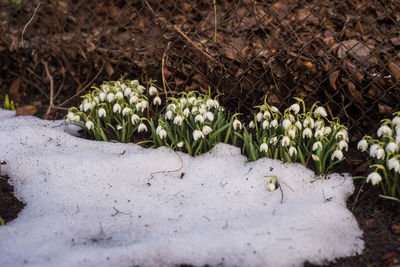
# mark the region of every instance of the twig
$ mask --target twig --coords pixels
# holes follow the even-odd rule
[[[173,151],[179,158],[181,162],[181,166],[178,169],[174,170],[167,170],[152,172],[150,178],[147,180],[149,181],[154,178],[154,174],[161,173],[167,173],[176,172],[181,170],[183,166],[183,161],[179,154],[175,151]]]
[[[165,50],[162,57],[162,77],[163,87],[165,94],[166,100],[168,97],[168,93],[166,87],[165,70],[164,72],[165,64],[165,59],[168,48],[169,49],[171,42],[169,42],[166,49]]]
[[[33,14],[31,18],[25,26],[24,26],[21,37],[21,45],[23,48],[24,44],[24,35],[25,31],[28,26],[33,20],[36,13],[40,5],[44,3],[43,2],[39,2],[36,8],[35,9]]]
[[[51,75],[48,67],[48,63],[46,61],[42,60],[42,62],[45,68],[46,74],[50,81],[50,95],[49,106],[45,115],[45,116],[47,119],[54,105],[54,81],[52,75]]]
[[[76,204],[77,210],[76,212],[71,215],[74,215],[80,212],[80,208],[79,208],[78,204]]]
[[[365,178],[361,186],[360,185],[360,189],[359,189],[355,199],[352,205],[352,209],[350,210],[354,211],[355,206],[358,200],[360,194],[364,185],[365,185],[366,181]]]
[[[129,215],[132,213],[127,213],[120,211],[114,207],[111,207],[117,212],[113,214],[110,216],[114,216],[120,213],[124,215]]]
[[[214,10],[214,41],[216,44],[217,40],[217,15],[216,4],[216,0],[213,0]]]

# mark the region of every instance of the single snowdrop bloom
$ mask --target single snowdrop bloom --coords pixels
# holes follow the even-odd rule
[[[395,139],[395,143],[400,146],[400,135],[397,135]]]
[[[130,114],[132,110],[131,108],[127,107],[126,107],[122,110],[122,114],[125,116]]]
[[[323,129],[323,133],[326,137],[327,136],[332,132],[332,128],[328,126],[329,127],[324,127]]]
[[[400,164],[399,160],[395,157],[392,157],[388,162],[388,166],[389,170],[394,170],[396,172],[400,173]]]
[[[101,119],[101,117],[106,117],[106,110],[104,108],[100,108],[98,111],[98,115]]]
[[[106,101],[105,100],[107,95],[105,94],[107,93],[101,92],[100,91],[99,98],[101,101],[102,102]]]
[[[251,129],[255,128],[255,124],[254,121],[250,121],[249,126],[250,130]]]
[[[165,138],[167,135],[167,133],[165,129],[160,129],[158,133],[158,135],[160,138],[161,139]]]
[[[215,103],[214,104],[214,100],[210,99],[209,98],[206,102],[206,107],[209,109],[213,108]]]
[[[295,125],[300,131],[302,129],[302,125],[300,121],[296,121]]]
[[[199,139],[204,138],[204,136],[203,132],[199,130],[195,130],[193,133],[193,137],[194,141],[197,141]]]
[[[136,114],[132,114],[131,119],[132,124],[136,124],[139,120],[140,119],[138,115]]]
[[[270,181],[267,186],[267,190],[271,192],[274,191],[275,191],[276,187],[275,183],[274,183],[271,181]]]
[[[293,155],[297,155],[297,149],[295,147],[291,146],[289,149],[289,156],[292,157]]]
[[[359,141],[357,145],[357,149],[363,152],[365,152],[368,148],[368,142],[364,139],[363,139]]]
[[[189,108],[185,108],[183,111],[183,115],[186,117],[188,117],[190,113],[190,112]]]
[[[341,150],[345,149],[343,150],[348,151],[348,143],[346,141],[342,140],[338,143],[338,148]]]
[[[340,150],[335,150],[331,157],[331,160],[334,160],[335,158],[339,160],[342,160],[343,158],[343,152]]]
[[[264,119],[268,119],[268,121],[271,117],[271,115],[269,111],[265,111],[263,115],[263,116]]]
[[[206,113],[207,111],[204,107],[200,107],[199,109],[199,113],[202,115]]]
[[[316,139],[317,138],[318,139],[324,136],[324,132],[323,129],[319,129],[317,130],[316,130],[314,135]]]
[[[303,139],[307,138],[305,137],[310,138],[312,137],[312,132],[310,128],[305,128],[303,131],[302,135]]]
[[[123,99],[124,97],[122,92],[118,91],[115,95],[116,98],[119,99]]]
[[[286,119],[282,121],[282,125],[285,130],[287,130],[292,124],[290,120]]]
[[[184,107],[185,107],[187,103],[187,99],[185,98],[181,98],[180,101],[181,106]]]
[[[321,107],[317,107],[314,111],[314,116],[317,117],[321,116],[323,117],[327,117],[327,113],[325,109],[326,108]]]
[[[73,119],[73,121],[79,122],[80,120],[80,116],[79,115],[75,115]]]
[[[262,124],[262,128],[265,129],[269,127],[269,121],[268,120],[264,120]]]
[[[68,112],[67,116],[66,121],[68,124],[72,121],[74,120],[75,114],[72,112]]]
[[[100,101],[100,100],[98,96],[95,96],[94,99],[94,103],[92,103],[92,107],[94,107],[101,102]]]
[[[383,160],[385,156],[385,152],[383,148],[382,149],[381,147],[377,149],[375,153],[375,155],[376,159],[381,160],[379,159]]]
[[[137,90],[142,94],[143,94],[146,88],[144,86],[140,85],[137,87]]]
[[[288,136],[284,136],[281,141],[281,145],[284,147],[289,146],[290,144],[290,138]]]
[[[313,154],[312,155],[312,159],[317,162],[321,160],[320,159],[317,155]]]
[[[107,94],[110,90],[111,89],[107,86],[109,85],[101,85],[101,89],[103,92]]]
[[[242,125],[240,121],[236,119],[233,121],[233,127],[236,132],[237,129],[241,130],[239,129],[242,129]]]
[[[379,147],[379,145],[377,144],[372,144],[370,148],[370,155],[371,157],[375,157],[376,153],[376,151]]]
[[[263,115],[260,111],[258,114],[257,112],[256,119],[259,123],[260,121],[261,123],[261,121],[263,117]]]
[[[206,112],[204,115],[204,117],[210,121],[213,121],[214,119],[214,114],[211,112]]]
[[[124,90],[124,95],[125,97],[129,96],[132,92],[130,88],[129,87]]]
[[[140,102],[142,105],[142,113],[149,105],[147,100],[142,99]]]
[[[400,135],[400,125],[397,125],[395,128],[395,135],[398,136]]]
[[[195,97],[190,97],[188,100],[189,104],[194,105],[198,104],[197,103],[197,102]]]
[[[265,143],[263,143],[261,144],[259,150],[260,148],[260,152],[267,152],[268,150],[268,145]]]
[[[338,131],[335,136],[336,141],[337,140],[342,139],[346,141],[347,143],[349,139],[348,138],[348,134],[347,130],[341,129],[343,130]]]
[[[271,106],[271,111],[274,113],[279,113],[279,109],[277,107],[273,106]]]
[[[314,143],[312,147],[312,150],[315,151],[319,149],[323,149],[321,148],[323,147],[321,142],[319,141],[318,141]]]
[[[120,130],[124,128],[120,125],[117,125],[117,130]]]
[[[181,141],[177,143],[177,147],[182,148],[184,144],[184,143],[185,142]]]
[[[278,126],[278,121],[275,119],[271,121],[270,126],[274,128],[277,128]]]
[[[138,100],[138,96],[137,95],[132,93],[131,95],[130,93],[129,102],[131,104],[133,104],[137,102]]]
[[[384,125],[380,127],[377,132],[378,137],[385,136],[392,136],[392,129],[389,127],[385,125]]]
[[[392,120],[392,124],[396,126],[400,126],[400,117],[398,116],[394,117]]]
[[[153,104],[156,105],[161,105],[162,102],[160,97],[158,96],[156,96],[153,100]]]
[[[313,129],[314,127],[314,120],[310,117],[308,117],[304,119],[303,123],[303,127],[306,128],[308,125],[309,127],[309,128]]]
[[[276,145],[278,141],[278,138],[277,137],[273,137],[272,139],[271,137],[270,144],[272,144]]]
[[[289,108],[289,111],[293,111],[293,112],[295,115],[299,113],[300,109],[300,108],[299,104],[295,103],[296,104],[292,104]]]
[[[199,114],[195,116],[195,122],[198,122],[203,123],[204,121],[204,117],[200,114]]]
[[[140,123],[138,127],[138,131],[139,133],[143,131],[147,132],[147,127],[144,123]]]
[[[288,132],[287,134],[291,139],[295,139],[296,135],[296,129],[297,129],[296,127],[292,127]]]
[[[173,116],[173,112],[170,110],[166,112],[165,117],[167,120],[171,120]]]
[[[91,109],[92,108],[92,104],[90,102],[86,101],[85,101],[83,105],[83,109],[86,113],[86,111]]]
[[[295,121],[295,117],[291,114],[288,115],[289,120],[293,123]]]
[[[377,172],[374,172],[370,173],[367,177],[367,182],[371,182],[374,185],[378,184],[382,181],[382,177]]]
[[[202,132],[205,136],[212,132],[212,128],[206,125],[205,125],[202,130]]]
[[[215,108],[219,108],[220,106],[218,101],[216,100],[214,100],[214,106]]]
[[[398,149],[398,145],[394,142],[389,142],[386,146],[386,152],[391,153],[396,153]]]
[[[193,107],[191,111],[193,113],[191,114],[196,114],[198,112],[198,108],[197,107]]]
[[[149,95],[152,96],[156,94],[157,94],[157,90],[154,86],[150,86],[149,91]]]
[[[116,113],[121,113],[121,109],[122,110],[120,105],[117,103],[113,106],[113,112]]]
[[[109,93],[107,96],[107,100],[110,104],[113,100],[114,102],[115,96],[113,93]]]
[[[139,84],[138,80],[132,80],[131,83],[131,85],[135,87],[139,85]]]
[[[315,128],[317,129],[321,129],[323,127],[324,123],[324,121],[322,120],[317,120],[315,123]]]
[[[174,118],[173,124],[174,123],[176,125],[177,125],[181,126],[183,121],[183,120],[182,116],[178,115]]]

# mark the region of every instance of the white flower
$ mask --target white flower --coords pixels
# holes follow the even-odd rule
[[[214,114],[211,112],[206,112],[204,115],[204,117],[210,121],[213,121],[214,119]]]
[[[233,121],[233,127],[235,131],[238,129],[240,130],[242,127],[242,125],[240,121],[236,119]]]
[[[110,104],[113,100],[114,102],[115,96],[113,93],[109,93],[107,96],[107,100]]]
[[[290,120],[286,119],[284,121],[283,119],[282,125],[285,130],[287,129],[292,125]]]
[[[305,137],[310,138],[312,137],[312,132],[310,128],[305,128],[303,131],[302,135],[303,139],[307,138]]]
[[[216,100],[214,100],[214,106],[215,108],[219,108],[219,102]]]
[[[138,80],[132,80],[131,83],[131,85],[136,87],[136,86],[140,85],[139,84]]]
[[[276,187],[275,183],[274,183],[271,181],[270,181],[267,186],[267,190],[271,192],[274,191],[275,191]]]
[[[142,132],[143,131],[147,132],[147,127],[144,123],[140,123],[140,125],[138,127],[138,132]]]
[[[158,96],[156,96],[153,100],[153,104],[156,105],[161,105],[162,102],[160,97]]]
[[[327,115],[327,114],[326,110],[322,107],[319,107],[315,109],[314,112],[314,116],[318,117],[319,116],[326,117]]]
[[[158,135],[160,138],[161,139],[165,138],[167,135],[167,133],[165,129],[160,129],[158,133]]]
[[[303,122],[303,126],[305,129],[308,125],[310,127],[308,128],[312,128],[310,129],[314,128],[314,121],[311,117],[307,117]]]
[[[322,128],[324,123],[324,121],[322,120],[317,120],[315,123],[315,128],[318,129]]]
[[[171,111],[175,112],[176,109],[176,105],[172,103],[167,106],[167,111]]]
[[[379,183],[382,181],[382,177],[376,172],[374,172],[370,173],[367,177],[367,182],[371,182],[374,186],[375,185]]]
[[[136,94],[132,93],[131,93],[129,97],[129,103],[132,104],[137,102],[138,100],[138,96]]]
[[[287,133],[287,134],[290,138],[294,139],[296,135],[296,129],[297,129],[296,127],[292,127]]]
[[[377,144],[372,144],[370,148],[370,155],[371,157],[375,157],[377,149],[379,148],[379,145]]]
[[[85,112],[90,109],[92,108],[92,104],[90,102],[86,101],[85,101],[83,105],[83,109]]]
[[[117,130],[120,130],[124,128],[120,125],[117,125]]]
[[[271,121],[270,126],[274,128],[277,128],[278,126],[278,121],[275,119]]]
[[[262,126],[263,129],[265,129],[269,127],[269,121],[268,120],[264,120]]]
[[[279,113],[279,109],[277,107],[273,106],[271,106],[271,111],[274,113]]]
[[[149,106],[148,101],[143,99],[143,100],[140,101],[140,102],[142,106],[142,111],[141,109],[142,112]]]
[[[185,142],[181,141],[177,143],[177,147],[182,148],[184,144],[184,143]]]
[[[316,130],[314,135],[317,139],[324,136],[324,132],[323,129],[319,129],[317,130]]]
[[[115,113],[119,112],[117,113],[121,113],[121,107],[117,102],[113,107],[113,112]]]
[[[364,139],[363,139],[359,141],[357,145],[357,149],[363,151],[361,152],[365,152],[368,148],[368,142]]]
[[[284,147],[289,146],[290,142],[290,138],[288,136],[284,136],[281,141],[281,145]]]
[[[396,152],[398,149],[398,145],[394,142],[389,142],[386,147],[386,152],[391,153],[396,153]]]
[[[378,160],[381,159],[383,160],[385,156],[385,152],[383,148],[378,148],[375,153],[376,160],[377,158]]]
[[[108,93],[110,91],[110,87],[109,89],[108,85],[103,85],[105,84],[101,85],[101,89],[104,93]]]
[[[202,130],[202,132],[205,136],[212,132],[212,128],[206,125],[205,125]]]
[[[137,88],[140,93],[143,94],[143,92],[144,92],[146,88],[144,86],[140,85],[137,87]]]
[[[345,150],[346,152],[348,149],[348,143],[346,141],[342,140],[338,143],[338,146],[340,150],[346,149]]]
[[[256,119],[259,123],[260,121],[261,123],[261,121],[263,117],[263,115],[260,111],[258,114],[257,112]]]
[[[400,124],[400,117],[398,116],[394,117],[392,120],[392,124],[396,126],[399,126]]]
[[[387,136],[392,136],[392,129],[389,127],[385,125],[384,125],[380,127],[377,132],[378,137],[381,137],[382,135]]]
[[[172,122],[176,125],[177,125],[181,126],[183,121],[183,118],[179,115],[178,115],[174,118],[174,122]]]
[[[204,117],[200,114],[199,114],[195,116],[195,122],[198,122],[203,123],[204,121]]]
[[[396,144],[400,146],[400,135],[397,135],[395,141]]]
[[[94,128],[94,123],[92,121],[88,120],[85,124],[86,128],[89,130],[92,128]]]
[[[132,91],[131,90],[130,88],[126,88],[124,91],[124,96],[126,96],[126,97],[130,95]]]
[[[292,104],[289,108],[289,111],[293,111],[295,115],[298,114],[299,110],[300,112],[300,108],[299,104],[295,103],[296,104]]]
[[[314,143],[312,149],[314,151],[319,150],[317,149],[322,149],[322,147],[323,147],[321,142],[319,141],[318,141]]]
[[[331,160],[334,160],[336,158],[339,160],[343,159],[343,152],[340,150],[335,150],[331,157]]]
[[[202,115],[206,113],[207,111],[204,107],[200,107],[199,109],[199,113]]]
[[[194,114],[198,112],[198,108],[197,107],[193,107],[191,111],[193,114]]]
[[[204,138],[204,136],[203,132],[199,130],[195,130],[193,133],[193,137],[194,141],[198,140],[200,138]]]
[[[268,150],[268,145],[265,143],[263,143],[261,144],[259,150],[260,148],[260,152],[267,152]]]
[[[317,155],[313,154],[312,155],[313,160],[317,162],[321,160],[320,159]]]
[[[399,160],[395,157],[391,158],[388,162],[388,166],[389,170],[393,170],[392,169],[397,172],[400,173],[400,164]]]
[[[154,86],[150,86],[149,91],[149,95],[152,96],[156,94],[157,94],[157,90]]]
[[[122,113],[125,117],[125,115],[129,115],[132,110],[131,108],[127,107],[125,107],[122,111]]]
[[[295,125],[300,131],[302,129],[302,125],[300,121],[296,121]]]
[[[327,126],[329,127],[324,127],[323,130],[323,134],[326,136],[328,136],[332,131],[331,127]]]
[[[121,93],[120,91],[116,93],[115,96],[117,99],[122,99],[124,97],[122,91]]]
[[[273,145],[277,144],[278,140],[277,137],[273,137],[272,139],[271,137],[270,144],[275,144]]]
[[[98,116],[101,117],[106,117],[106,110],[104,108],[100,108],[98,111]]]
[[[293,155],[297,155],[297,149],[295,147],[291,146],[289,149],[289,156],[292,157]]]
[[[271,117],[271,115],[269,111],[265,111],[263,115],[263,118],[266,119],[270,119]]]
[[[73,119],[73,121],[79,122],[80,120],[80,116],[79,115],[75,115]]]
[[[99,98],[103,103],[105,100],[107,95],[105,94],[107,93],[101,92],[100,91]]]
[[[165,117],[167,120],[171,120],[173,115],[172,111],[170,110],[166,112]]]
[[[255,128],[255,124],[254,121],[250,121],[249,126],[250,130],[251,129]]]
[[[132,114],[131,119],[132,124],[136,124],[139,120],[140,119],[138,115],[136,114]]]
[[[187,102],[187,99],[185,98],[181,98],[180,101],[182,107],[186,106]]]
[[[98,96],[95,96],[94,99],[95,103],[92,103],[93,108],[95,105],[100,103],[100,100]]]
[[[206,102],[207,109],[208,108],[210,109],[214,107],[214,100],[210,99],[209,98]]]
[[[75,114],[72,112],[68,112],[66,120],[67,123],[69,123],[74,120]]]
[[[336,140],[341,139],[345,140],[347,143],[349,139],[348,138],[348,134],[347,130],[341,129],[343,130],[338,131],[335,136],[335,138]]]
[[[183,115],[186,117],[188,117],[190,113],[190,112],[189,108],[185,108],[183,111]]]
[[[196,105],[197,102],[195,97],[190,97],[188,100],[188,102],[192,105]]]

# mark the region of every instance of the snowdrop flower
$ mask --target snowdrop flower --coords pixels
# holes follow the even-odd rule
[[[270,119],[271,117],[271,115],[269,111],[265,111],[263,115],[264,119]]]
[[[85,112],[90,109],[92,108],[92,104],[89,102],[85,101],[83,105],[83,109]]]
[[[263,129],[265,129],[269,127],[269,121],[268,120],[264,120],[262,126]]]
[[[377,160],[381,159],[383,160],[385,156],[385,153],[384,149],[379,147],[376,151],[375,154],[376,159],[379,159]]]
[[[363,152],[365,152],[368,148],[368,142],[364,139],[363,139],[359,141],[357,145],[357,149]]]
[[[210,99],[209,98],[206,102],[207,109],[208,108],[210,109],[214,107],[214,100]]]
[[[113,100],[114,102],[115,96],[113,93],[109,93],[107,96],[107,100],[110,104]]]
[[[68,124],[69,123],[74,120],[75,114],[71,112],[68,112],[66,120]]]
[[[131,119],[132,124],[136,124],[139,120],[140,119],[138,115],[136,114],[132,114]]]
[[[279,113],[279,109],[277,107],[273,106],[271,106],[271,111],[274,113]]]
[[[116,93],[115,96],[117,99],[123,99],[123,96],[124,98],[122,91],[121,93],[120,91]]]
[[[167,135],[167,133],[165,129],[160,129],[158,133],[158,135],[160,138],[161,139],[165,138]]]
[[[177,147],[182,148],[184,144],[184,143],[185,142],[181,141],[177,143]]]
[[[288,136],[284,136],[281,141],[282,146],[284,147],[289,146],[290,142],[290,138]]]
[[[277,137],[273,137],[272,139],[271,137],[270,144],[275,144],[273,145],[277,144],[278,140]]]
[[[251,129],[255,128],[255,124],[254,121],[250,121],[249,126],[250,130]]]
[[[268,145],[265,143],[263,143],[261,144],[259,150],[260,148],[260,152],[267,152],[268,150]]]
[[[135,105],[136,109],[137,110],[144,110],[143,106],[141,102],[139,102]]]
[[[376,151],[379,147],[379,145],[377,144],[373,144],[372,146],[371,144],[370,151],[370,155],[371,157],[375,157]]]
[[[303,131],[302,135],[303,139],[307,138],[305,137],[310,138],[312,137],[312,132],[310,128],[305,128]]]
[[[101,119],[101,117],[106,117],[106,110],[104,108],[100,108],[98,111],[98,115]]]
[[[180,101],[182,107],[186,106],[187,102],[187,99],[185,98],[181,98]]]
[[[335,138],[336,140],[341,139],[342,139],[348,142],[348,133],[347,131],[343,129],[343,130],[338,131],[335,136]]]
[[[311,117],[307,117],[303,122],[303,126],[305,129],[308,125],[310,127],[308,128],[312,128],[310,129],[314,128],[314,121]]]
[[[108,93],[110,90],[110,88],[108,86],[103,84],[102,86],[101,84],[101,89],[104,93]]]
[[[183,111],[183,115],[186,117],[188,117],[190,113],[190,112],[189,108],[185,108]]]
[[[389,127],[385,125],[384,125],[380,127],[377,132],[378,137],[381,137],[382,135],[387,136],[392,136],[392,129]]]
[[[316,130],[314,135],[317,139],[324,136],[324,132],[323,129],[319,129],[317,130]]]
[[[318,129],[322,128],[324,123],[322,120],[317,120],[315,123],[315,128]]]
[[[191,111],[193,114],[194,114],[198,112],[198,108],[197,107],[193,107]]]
[[[386,147],[386,152],[391,153],[395,153],[397,151],[398,147],[398,145],[394,142],[389,142]]]
[[[374,186],[375,185],[381,182],[382,181],[382,177],[377,172],[374,172],[370,173],[367,177],[367,182],[371,182]]]
[[[138,99],[137,95],[132,93],[130,96],[129,101],[130,104],[136,103],[138,100]]]
[[[100,91],[99,98],[103,103],[105,100],[107,95],[105,94],[107,93],[101,92]]]
[[[95,106],[97,106],[95,105],[100,103],[100,100],[98,96],[95,96],[94,99],[95,103],[92,103],[93,108]]]
[[[199,114],[195,116],[195,122],[198,122],[203,123],[204,121],[204,117],[201,115]]]
[[[285,130],[286,130],[292,125],[290,120],[286,119],[284,121],[283,119],[282,125]]]
[[[179,115],[178,115],[174,118],[174,122],[172,122],[176,125],[177,125],[181,126],[183,121],[183,118]]]
[[[327,126],[329,127],[324,127],[323,130],[323,134],[326,136],[328,136],[332,131],[331,127]]]
[[[400,135],[397,135],[395,141],[396,144],[400,146]]]
[[[317,149],[322,149],[322,143],[319,141],[318,141],[314,143],[312,149],[314,151],[319,150]]]
[[[121,107],[117,102],[113,107],[113,112],[116,113],[121,113]]]
[[[297,155],[297,149],[295,147],[291,146],[289,149],[289,156],[292,157],[293,155]]]
[[[144,92],[146,88],[144,86],[140,85],[137,87],[137,88],[140,93],[143,94],[143,92]]]
[[[293,112],[295,115],[299,113],[300,109],[300,108],[299,104],[295,103],[296,104],[292,104],[289,108],[289,111],[293,111]]]
[[[176,109],[176,105],[172,103],[167,106],[167,111],[174,111],[174,113]]]
[[[124,96],[126,97],[130,95],[132,91],[131,90],[130,88],[126,88],[124,91]]]
[[[194,105],[196,105],[196,101],[197,102],[195,97],[190,97],[188,100],[189,104]]]
[[[122,113],[125,117],[125,115],[129,115],[132,110],[131,108],[127,107],[125,107],[122,111]]]
[[[73,121],[79,122],[80,120],[80,116],[79,115],[75,115],[73,119]]]
[[[302,125],[300,121],[296,121],[295,125],[300,131],[302,129]]]
[[[278,122],[275,118],[274,120],[272,120],[270,124],[272,126],[270,127],[277,128],[278,126]]]
[[[317,155],[313,154],[312,155],[313,160],[317,162],[321,160],[320,159]]]
[[[261,123],[261,121],[263,117],[263,115],[260,111],[258,114],[257,112],[256,119],[259,123],[260,121]]]
[[[346,149],[345,150],[346,152],[348,149],[348,143],[346,141],[342,140],[338,143],[338,146],[340,150]]]
[[[233,121],[233,127],[235,131],[238,129],[240,130],[242,127],[242,125],[240,121],[236,119]]]
[[[173,115],[172,111],[170,110],[166,112],[165,117],[167,120],[171,120]]]
[[[331,160],[334,160],[336,158],[339,160],[343,159],[343,152],[340,150],[335,150],[331,157]]]
[[[123,127],[121,125],[117,125],[117,130],[121,130]]]
[[[388,162],[388,166],[389,170],[393,170],[399,173],[400,173],[400,164],[399,160],[395,157],[391,158]]]
[[[214,106],[215,108],[219,108],[219,102],[216,100],[214,100]]]
[[[267,186],[267,190],[271,192],[274,191],[275,191],[276,188],[275,183],[274,183],[271,181],[270,181]]]
[[[204,138],[204,136],[203,132],[199,130],[195,130],[193,133],[193,137],[194,141],[195,141],[201,138]]]
[[[287,135],[291,138],[294,139],[296,135],[296,129],[297,128],[293,127],[288,131]]]
[[[212,128],[206,125],[205,125],[202,130],[202,132],[205,136],[212,132]]]
[[[143,99],[143,100],[140,101],[140,102],[142,105],[142,113],[144,110],[145,109],[149,106],[148,101]]]
[[[140,123],[140,125],[138,127],[138,131],[139,133],[143,131],[147,132],[147,127],[144,123]]]
[[[156,105],[161,105],[162,102],[160,97],[158,96],[156,96],[153,100],[153,104]]]
[[[204,117],[210,121],[213,121],[214,119],[214,114],[211,112],[206,112],[204,115]]]
[[[319,107],[315,109],[314,112],[314,116],[318,117],[319,116],[326,117],[327,115],[327,114],[326,110],[322,107]]]
[[[199,109],[199,113],[202,115],[206,113],[207,111],[205,108],[201,107]]]
[[[149,91],[149,95],[152,96],[156,94],[157,94],[157,90],[154,86],[150,86]]]
[[[392,120],[392,124],[396,126],[399,126],[400,124],[400,117],[398,116],[394,117]]]

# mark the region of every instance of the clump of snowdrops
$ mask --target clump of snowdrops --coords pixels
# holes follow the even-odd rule
[[[275,159],[279,159],[285,162],[299,162],[306,166],[312,161],[315,165],[317,173],[322,174],[326,174],[331,170],[333,166],[344,160],[343,150],[347,151],[348,147],[348,133],[346,127],[340,124],[339,119],[335,118],[329,120],[326,110],[315,102],[309,110],[307,110],[304,101],[299,98],[294,98],[297,102],[282,112],[277,108],[268,104],[265,100],[263,105],[256,107],[259,111],[255,115],[248,125],[248,130],[244,129],[242,137],[244,142],[243,149],[250,161],[254,161],[262,157],[266,157]]]
[[[152,132],[152,147],[167,146],[175,150],[186,152],[193,156],[207,152],[215,145],[221,142],[237,145],[238,139],[237,131],[241,129],[242,125],[236,118],[236,114],[232,116],[227,115],[224,108],[220,106],[217,97],[212,99],[211,94],[203,94],[195,91],[180,93],[177,98],[173,97],[168,99],[168,104],[164,112],[160,114],[157,122],[151,121],[150,124]]]
[[[159,111],[160,106],[162,103],[158,90],[153,86],[151,80],[146,86],[140,85],[137,80],[122,80],[116,81],[103,82],[100,88],[94,87],[92,91],[82,97],[83,100],[79,108],[74,107],[70,108],[65,122],[75,124],[83,128],[97,140],[109,141],[109,139],[121,142],[131,142],[133,137],[134,133],[147,132],[149,123],[150,111],[154,112],[156,117]]]
[[[373,171],[367,177],[367,181],[375,185],[381,185],[383,193],[381,197],[397,201],[400,201],[400,184],[399,180],[400,172],[400,111],[393,113],[394,117],[391,119],[393,120],[387,119],[382,120],[382,124],[377,131],[378,140],[366,135],[358,142],[358,149],[364,152],[368,151],[373,163],[370,167]]]

